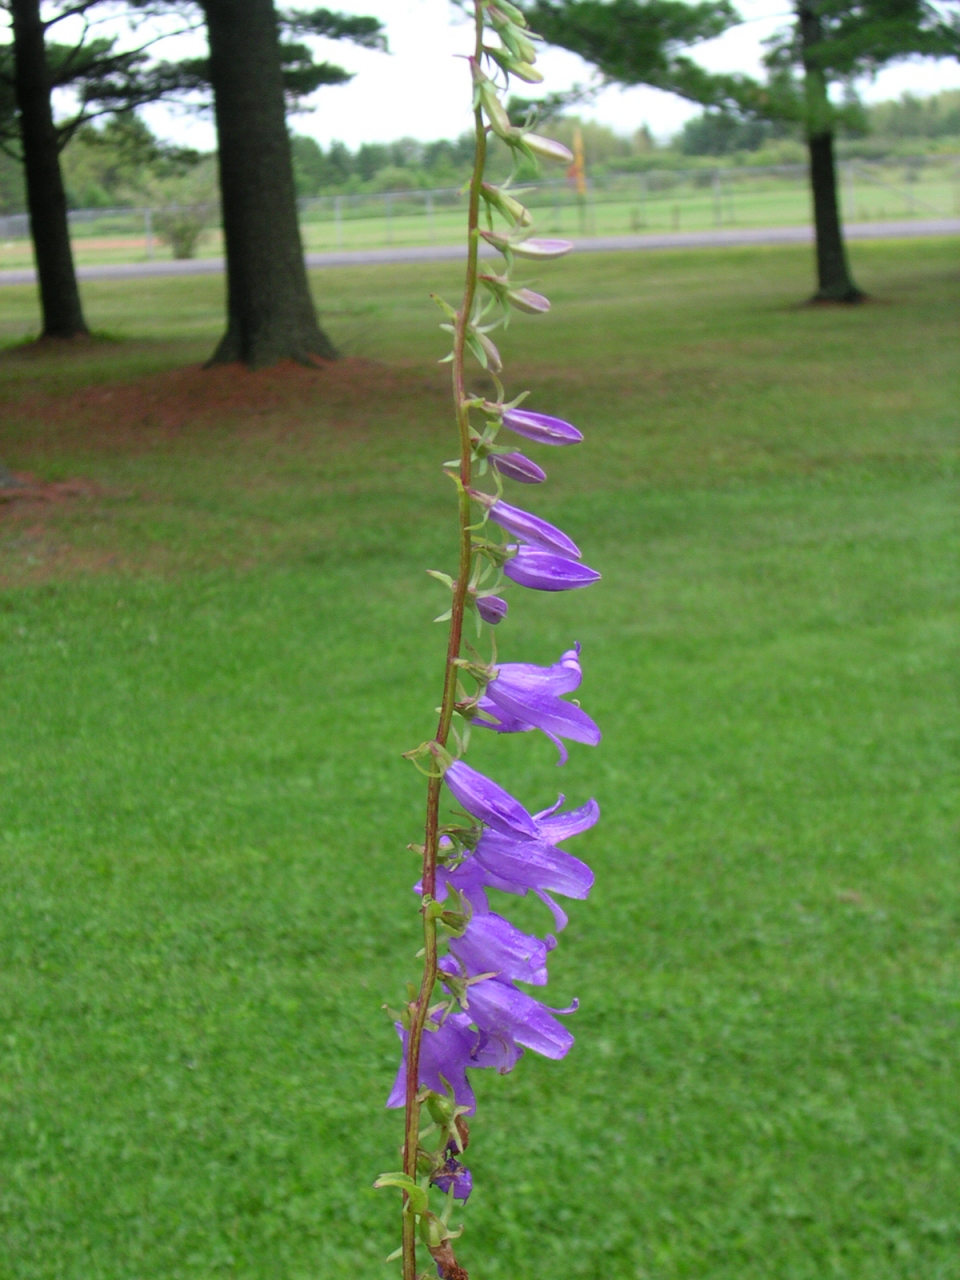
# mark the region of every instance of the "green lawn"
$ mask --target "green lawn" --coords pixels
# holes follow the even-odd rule
[[[570,531],[605,578],[594,590],[546,598],[516,591],[499,638],[502,658],[549,662],[576,638],[584,644],[583,704],[606,730],[600,749],[574,748],[562,773],[546,741],[476,739],[470,757],[534,806],[597,795],[605,818],[576,848],[598,871],[592,901],[576,905],[551,966],[552,1003],[580,996],[575,1048],[561,1065],[527,1056],[509,1078],[481,1075],[463,1258],[475,1280],[959,1280],[959,815],[957,242],[933,241],[855,246],[855,272],[876,303],[856,310],[795,307],[811,286],[808,249],[588,256],[543,271],[555,313],[513,326],[503,343],[514,387],[531,387],[534,407],[568,413],[588,434],[580,450],[542,451],[551,481],[530,503]],[[5,1280],[376,1280],[395,1241],[395,1200],[369,1184],[397,1161],[398,1115],[382,1110],[398,1048],[382,1003],[396,1004],[416,967],[415,859],[423,786],[399,753],[430,734],[443,636],[430,622],[443,597],[423,570],[451,566],[453,509],[437,465],[452,449],[433,288],[455,294],[455,268],[345,269],[314,277],[325,321],[352,359],[327,372],[176,372],[209,352],[220,325],[221,284],[205,277],[87,285],[90,319],[116,339],[64,357],[11,350],[0,357],[0,460],[51,479],[84,476],[94,491],[63,505],[0,514],[0,854],[0,1276]],[[0,332],[11,342],[36,322],[31,290],[0,294]],[[546,927],[538,905],[510,901],[515,920]]]

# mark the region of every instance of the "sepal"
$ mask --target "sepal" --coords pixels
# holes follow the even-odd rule
[[[407,1211],[421,1216],[427,1212],[429,1201],[427,1192],[410,1176],[402,1172],[392,1172],[379,1175],[373,1184],[376,1189],[381,1189],[389,1187],[396,1187],[404,1192],[407,1197]]]

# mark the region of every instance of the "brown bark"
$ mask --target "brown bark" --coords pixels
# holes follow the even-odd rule
[[[308,283],[299,228],[291,152],[286,123],[276,15],[272,0],[203,0],[210,46],[210,73],[214,91],[227,271],[228,325],[210,363],[241,361],[254,368],[289,359],[310,363],[316,357],[335,359],[335,348],[319,326]]]
[[[827,131],[808,137],[809,160],[815,228],[818,289],[812,300],[854,303],[862,302],[866,297],[853,281],[848,262],[839,211],[832,132]]]
[[[50,80],[39,0],[10,0],[14,39],[15,89],[19,117],[31,235],[33,240],[45,337],[70,338],[87,333],[70,244],[66,197],[59,160],[59,141],[52,113]]]
[[[827,91],[826,77],[817,57],[817,45],[822,41],[822,28],[814,0],[801,0],[797,12],[805,77],[806,129],[814,218],[818,288],[811,301],[820,302],[860,303],[866,297],[854,282],[849,267],[840,216],[833,145],[833,117]]]

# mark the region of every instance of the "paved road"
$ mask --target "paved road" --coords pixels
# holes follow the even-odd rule
[[[762,229],[724,229],[656,234],[636,234],[575,240],[578,251],[622,251],[810,243],[813,237],[812,227],[805,225]],[[464,245],[388,247],[375,249],[306,254],[307,267],[314,268],[456,260],[464,256]],[[92,280],[162,276],[220,274],[223,270],[223,258],[88,265],[77,268],[81,280]],[[847,238],[853,240],[960,235],[960,218],[849,224],[844,228]],[[0,284],[32,284],[35,280],[34,269],[0,270]],[[483,245],[481,251],[486,256],[495,256],[495,251]]]

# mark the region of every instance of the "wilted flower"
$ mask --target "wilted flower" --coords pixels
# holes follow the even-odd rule
[[[460,1163],[455,1156],[451,1154],[440,1169],[433,1175],[431,1180],[443,1194],[447,1194],[452,1187],[454,1199],[465,1203],[472,1191],[472,1176],[470,1170]]]

